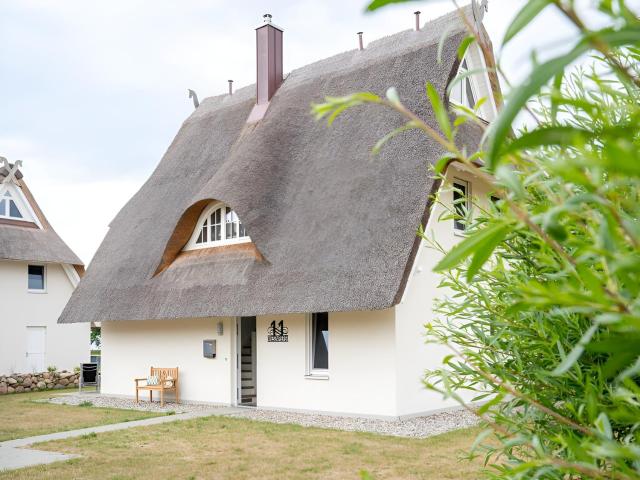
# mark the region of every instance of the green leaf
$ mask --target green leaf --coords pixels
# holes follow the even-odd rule
[[[551,126],[536,129],[530,132],[525,133],[507,145],[503,153],[507,153],[544,146],[558,145],[565,146],[575,145],[577,143],[583,143],[589,138],[594,137],[594,133],[580,128],[569,126]]]
[[[478,244],[474,253],[466,274],[467,281],[471,282],[476,273],[479,271],[489,258],[495,249],[504,239],[510,229],[509,225],[505,225],[500,228],[493,230],[492,234],[487,236],[482,243]]]
[[[443,173],[447,166],[455,159],[457,159],[457,155],[451,152],[445,152],[441,158],[437,161],[434,167],[435,174],[439,174]]]
[[[526,2],[523,8],[517,14],[507,29],[503,41],[503,45],[510,41],[514,37],[534,19],[545,7],[552,2],[549,0],[534,0]]]
[[[433,270],[435,272],[440,272],[454,268],[476,251],[478,247],[483,245],[488,239],[493,238],[496,233],[502,231],[505,227],[505,223],[497,223],[475,232],[452,248],[438,263]]]
[[[428,97],[431,103],[439,126],[448,140],[453,140],[450,120],[447,111],[444,106],[436,89],[431,83],[427,83],[426,88]]]
[[[414,2],[418,0],[373,0],[366,8],[367,11],[374,11],[385,6],[387,6],[391,4],[402,3]]]
[[[417,122],[411,121],[404,125],[388,133],[378,141],[374,146],[372,150],[372,154],[375,155],[379,154],[383,146],[390,140],[399,134],[409,130],[419,128]]]
[[[554,376],[559,376],[567,372],[577,361],[584,351],[586,346],[588,345],[598,328],[598,325],[592,325],[584,334],[572,350],[559,365],[555,368],[551,374]]]
[[[506,165],[501,165],[497,170],[495,176],[497,180],[509,190],[513,193],[516,198],[525,198],[525,192],[524,188],[512,166]]]
[[[458,59],[462,60],[469,46],[476,40],[474,36],[467,36],[460,44],[457,51]]]
[[[512,125],[516,117],[522,110],[530,98],[539,91],[542,86],[566,67],[591,49],[590,38],[595,37],[611,46],[618,46],[640,42],[640,29],[627,28],[617,31],[607,29],[594,32],[584,38],[568,53],[538,66],[531,74],[523,84],[514,90],[492,126],[487,149],[487,166],[490,171],[495,170],[504,143],[511,130]]]
[[[605,412],[601,412],[597,418],[595,422],[596,430],[610,440],[613,439],[613,433],[611,425],[607,416]]]

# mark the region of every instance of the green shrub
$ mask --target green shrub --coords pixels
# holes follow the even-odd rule
[[[506,42],[529,24],[545,8],[555,8],[573,24],[576,41],[568,53],[542,64],[535,64],[525,82],[508,92],[505,106],[491,126],[480,152],[471,157],[455,147],[456,128],[462,122],[477,122],[474,112],[461,110],[452,126],[438,93],[428,85],[427,92],[440,127],[437,132],[407,111],[392,88],[385,99],[366,92],[328,100],[314,107],[315,116],[333,118],[346,108],[367,103],[390,106],[408,119],[407,125],[384,138],[390,138],[409,128],[419,128],[449,150],[435,167],[439,175],[451,160],[463,163],[491,186],[498,202],[471,218],[467,238],[445,254],[436,269],[443,274],[441,301],[436,306],[437,319],[427,325],[429,340],[450,347],[441,369],[426,374],[426,386],[456,400],[479,415],[487,428],[478,438],[473,452],[486,454],[488,477],[507,479],[535,478],[556,479],[640,479],[640,443],[637,436],[640,420],[640,20],[622,1],[594,1],[605,27],[596,31],[588,30],[581,16],[595,14],[592,8],[575,9],[573,0],[530,0],[507,31]],[[534,125],[511,136],[514,119],[524,111],[535,117]],[[403,0],[374,0],[372,8]],[[470,391],[477,403],[467,402],[460,393]]]

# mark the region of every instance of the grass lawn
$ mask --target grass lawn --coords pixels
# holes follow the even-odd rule
[[[360,470],[365,469],[376,479],[477,479],[481,460],[470,463],[460,459],[460,450],[469,448],[478,430],[463,430],[421,440],[267,423],[224,417],[208,417],[154,426],[137,428],[39,444],[37,448],[59,452],[79,454],[83,457],[60,463],[1,473],[0,480],[9,479],[154,479],[358,479]]]
[[[158,416],[158,413],[151,413],[129,410],[60,405],[35,402],[63,392],[59,390],[55,391],[49,391],[2,395],[0,399],[0,416],[3,420],[0,424],[0,441],[100,425],[129,421]]]

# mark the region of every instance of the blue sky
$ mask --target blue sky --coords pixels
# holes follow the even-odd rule
[[[416,2],[364,15],[365,0],[309,0],[237,1],[207,0],[158,1],[124,0],[96,1],[65,0],[0,0],[0,154],[12,160],[22,159],[28,183],[53,226],[86,263],[91,259],[115,214],[152,172],[181,124],[193,109],[186,90],[193,87],[201,98],[226,92],[228,79],[234,79],[236,87],[253,83],[255,74],[255,28],[264,12],[273,13],[274,23],[284,28],[284,62],[286,71],[357,46],[356,31],[363,30],[365,42],[414,26],[413,10],[421,9],[423,21],[434,18],[454,8],[450,1]],[[503,66],[515,83],[527,73],[531,48],[550,44],[561,50],[575,38],[575,31],[559,16],[550,12],[503,52]],[[505,29],[523,2],[516,0],[491,0],[485,23],[495,45],[499,44]]]

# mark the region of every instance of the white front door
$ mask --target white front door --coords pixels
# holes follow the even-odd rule
[[[30,372],[42,372],[45,370],[46,336],[46,327],[27,327],[27,349],[26,353],[27,371]]]

